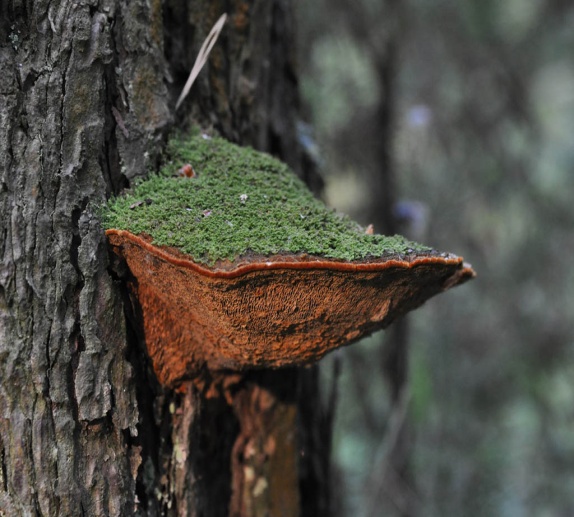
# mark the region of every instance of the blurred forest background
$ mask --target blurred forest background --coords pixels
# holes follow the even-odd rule
[[[476,280],[432,300],[396,326],[328,357],[322,364],[327,390],[340,369],[334,442],[335,496],[342,516],[409,515],[574,516],[574,86],[574,5],[569,0],[442,0],[431,2],[420,0],[298,0],[297,4],[301,85],[315,140],[307,139],[307,127],[301,126],[302,137],[321,164],[328,204],[385,234],[389,228],[428,245],[464,256],[479,274]]]

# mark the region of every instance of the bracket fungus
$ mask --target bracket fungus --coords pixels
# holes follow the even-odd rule
[[[404,237],[376,235],[324,206],[285,165],[266,154],[232,144],[220,138],[199,135],[171,142],[168,150],[170,161],[161,172],[136,186],[132,191],[109,202],[102,217],[112,250],[126,262],[131,273],[129,285],[141,308],[146,346],[159,382],[171,387],[200,375],[205,368],[211,371],[292,366],[314,362],[328,352],[387,326],[396,318],[417,307],[436,294],[474,277],[474,272],[461,258],[407,241]],[[176,173],[185,164],[193,164],[194,176]]]

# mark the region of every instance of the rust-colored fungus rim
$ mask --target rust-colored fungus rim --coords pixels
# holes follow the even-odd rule
[[[374,272],[392,268],[401,268],[408,269],[425,264],[450,265],[460,265],[462,269],[459,278],[459,282],[473,278],[476,274],[470,265],[464,262],[462,257],[448,254],[442,255],[420,255],[415,254],[402,258],[396,255],[361,261],[350,262],[326,259],[326,258],[301,254],[277,255],[266,257],[243,257],[237,262],[220,262],[217,267],[210,268],[187,258],[185,254],[174,248],[156,246],[143,236],[139,236],[125,230],[109,229],[105,232],[107,236],[114,235],[130,241],[176,266],[192,270],[207,277],[232,279],[254,271],[286,269],[316,269],[357,272]]]

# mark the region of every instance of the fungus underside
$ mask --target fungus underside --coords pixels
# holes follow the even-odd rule
[[[234,260],[246,255],[309,254],[336,260],[356,261],[389,256],[429,253],[431,249],[409,241],[401,236],[368,235],[360,225],[328,208],[310,192],[302,181],[283,163],[267,154],[233,144],[221,138],[197,134],[190,137],[171,139],[167,149],[167,160],[160,172],[141,182],[121,196],[110,200],[103,214],[104,228],[126,230],[136,235],[145,234],[152,238],[154,245],[174,247],[192,258],[195,262],[212,265],[219,260]],[[177,177],[178,170],[188,162],[198,174],[192,178]]]

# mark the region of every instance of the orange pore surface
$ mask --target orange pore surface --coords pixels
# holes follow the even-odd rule
[[[268,368],[306,364],[316,361],[332,350],[351,343],[391,323],[394,319],[419,306],[432,296],[472,278],[475,272],[457,256],[421,255],[354,262],[335,261],[302,255],[280,255],[269,257],[244,257],[236,262],[223,262],[212,268],[196,263],[174,249],[154,246],[149,240],[126,231],[111,229],[106,232],[113,251],[125,260],[133,276],[129,283],[132,293],[139,302],[146,345],[158,379],[163,385],[174,387],[184,380],[194,378],[205,368],[210,370]]]

